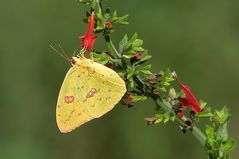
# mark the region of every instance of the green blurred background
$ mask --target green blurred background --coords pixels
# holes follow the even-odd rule
[[[87,25],[82,22],[86,10],[85,6],[72,0],[68,1],[58,0],[43,0],[39,1],[23,0],[0,1],[0,63],[1,76],[0,80],[1,92],[0,120],[1,124],[0,133],[0,159],[91,159],[96,158],[101,159],[120,159],[124,158],[139,159],[191,159],[198,159],[207,158],[202,148],[190,133],[184,134],[180,132],[179,128],[173,124],[149,126],[145,124],[143,117],[154,115],[154,103],[150,101],[138,104],[137,107],[129,109],[124,106],[119,105],[108,114],[85,125],[69,134],[61,134],[58,130],[55,120],[55,107],[58,94],[62,81],[70,65],[60,57],[54,54],[48,44],[58,45],[60,43],[71,56],[73,50],[80,47],[78,36],[84,34]],[[203,0],[169,1],[149,0],[121,0],[115,1],[106,1],[106,5],[118,10],[121,15],[129,13],[130,26],[114,26],[116,31],[113,35],[113,41],[118,42],[126,32],[131,35],[135,32],[144,40],[144,45],[154,57],[151,61],[155,72],[169,67],[177,72],[183,82],[189,84],[197,98],[201,98],[207,101],[209,105],[215,108],[221,107],[225,104],[229,105],[232,115],[230,126],[230,134],[238,140],[239,136],[238,114],[239,66],[239,0],[221,0],[213,1]],[[95,49],[105,49],[105,44],[102,38],[97,38]],[[239,158],[239,152],[237,147],[231,154],[234,159]]]

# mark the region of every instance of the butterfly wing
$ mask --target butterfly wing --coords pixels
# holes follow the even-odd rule
[[[79,83],[79,79],[80,74],[82,74],[77,66],[73,66],[75,67],[70,68],[65,78],[61,88],[60,91],[57,103],[56,114],[56,118],[57,124],[61,132],[65,133],[73,130],[86,122],[94,118],[92,117],[91,117],[87,111],[83,106],[83,104],[79,101],[82,101],[78,98],[78,94],[81,93],[79,88],[80,88],[83,83]]]
[[[65,133],[73,130],[83,124],[95,118],[97,118],[103,115],[109,111],[119,102],[126,91],[126,87],[125,83],[118,74],[114,71],[98,63],[85,61],[83,60],[84,66],[76,65],[69,70],[65,78],[60,91],[58,99],[57,106],[56,114],[57,124],[61,132]]]
[[[125,93],[126,91],[126,87],[125,83],[121,77],[114,71],[103,65],[93,62],[93,63],[89,65],[89,69],[86,70],[84,74],[82,74],[80,78],[83,78],[80,80],[86,79],[84,86],[81,90],[82,93],[80,99],[82,99],[82,101],[84,108],[86,108],[90,116],[97,118],[103,115],[112,109],[121,99]]]

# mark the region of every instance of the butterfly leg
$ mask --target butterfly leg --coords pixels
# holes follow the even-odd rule
[[[94,60],[93,51],[91,54],[90,60],[91,58],[91,62],[93,65]]]
[[[86,51],[86,47],[83,47],[80,51],[78,55],[77,53],[77,57],[80,58],[85,58],[84,55]]]

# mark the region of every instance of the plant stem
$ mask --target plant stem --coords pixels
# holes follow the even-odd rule
[[[118,52],[113,43],[111,40],[110,36],[108,35],[103,35],[105,39],[106,43],[108,49],[116,55],[116,57],[120,59],[121,57],[120,53]],[[97,2],[99,10],[103,15],[104,13],[103,12],[102,3],[101,5],[101,0],[97,0],[96,2]]]
[[[196,139],[200,142],[202,146],[205,146],[207,138],[206,137],[204,133],[195,125],[194,125],[192,129],[192,133]]]
[[[120,59],[122,57],[115,47],[112,41],[111,40],[109,35],[105,35],[104,37],[106,41],[107,48],[116,55],[116,57]]]
[[[195,125],[193,125],[191,131],[194,137],[200,142],[202,146],[205,146],[206,142],[206,137],[204,133]],[[158,98],[156,101],[156,104],[160,106],[164,111],[170,113],[174,112],[170,104],[165,101],[162,99]],[[184,126],[188,126],[185,123],[185,122],[187,119],[186,117],[181,119],[177,117],[176,116],[176,120],[181,124]]]

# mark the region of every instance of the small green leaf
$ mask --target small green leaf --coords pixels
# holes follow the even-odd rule
[[[213,119],[212,119],[213,121],[216,125],[218,127],[224,123],[228,120],[230,116],[228,108],[225,106],[220,110],[217,110],[215,111]]]
[[[167,123],[168,122],[170,118],[168,113],[165,113],[164,116],[164,123]]]
[[[210,107],[206,107],[202,110],[204,111],[202,111],[198,113],[197,112],[197,117],[202,118],[209,118],[213,117],[213,114],[211,112],[211,108]]]
[[[223,152],[227,154],[228,153],[235,148],[236,144],[236,141],[233,139],[228,139],[224,144],[223,142],[222,149],[223,147]]]
[[[130,80],[130,87],[133,88],[134,88],[134,80]]]
[[[134,73],[134,69],[132,67],[128,67],[126,70],[127,74],[127,79],[131,79],[133,77]]]
[[[146,96],[132,95],[131,94],[132,100],[132,102],[136,102],[146,100],[148,98]]]
[[[174,116],[173,114],[170,118],[171,121],[174,122],[176,118],[175,114]]]
[[[123,38],[120,42],[120,44],[119,42],[120,47],[124,47],[127,43],[128,41],[128,37],[126,33]]]
[[[117,16],[117,13],[118,12],[114,11],[110,20],[112,23],[127,24],[129,24],[127,20],[128,20],[128,14],[120,17]]]
[[[199,104],[201,109],[204,109],[206,107],[207,103],[202,100],[199,100]]]
[[[145,55],[147,56],[143,56],[140,60],[135,63],[135,65],[136,65],[142,62],[146,61],[151,58],[153,57],[150,55]]]
[[[102,64],[103,65],[107,64],[110,60],[110,59],[109,55],[103,52],[102,53],[98,53],[94,52],[93,55],[95,61]]]
[[[170,88],[169,91],[168,95],[171,99],[175,99],[177,94],[174,88]]]
[[[219,126],[219,128],[217,130],[217,140],[224,141],[226,141],[228,138],[227,122],[226,121],[223,125]]]
[[[156,114],[155,117],[156,117],[155,124],[161,123],[163,121],[164,117],[162,115]]]
[[[148,70],[140,70],[140,72],[142,72],[144,74],[148,75],[152,74],[152,72]]]

